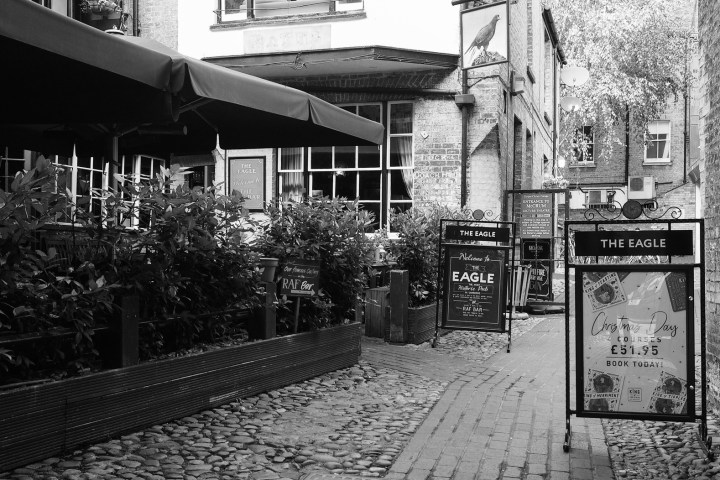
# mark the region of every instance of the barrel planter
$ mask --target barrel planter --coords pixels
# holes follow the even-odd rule
[[[407,343],[412,344],[421,344],[433,338],[435,331],[437,306],[436,302],[432,304],[418,307],[412,307],[408,308],[408,320]]]
[[[360,324],[354,323],[321,330],[258,341],[246,344],[110,370],[75,378],[0,390],[0,472],[8,470],[63,453],[80,446],[176,419],[225,404],[240,398],[279,388],[329,372],[357,364],[360,356],[360,342],[363,332]]]

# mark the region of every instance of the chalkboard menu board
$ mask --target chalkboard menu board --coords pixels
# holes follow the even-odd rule
[[[295,259],[290,259],[283,268],[280,280],[280,295],[304,297],[310,297],[318,294],[319,274],[319,263],[315,261]]]
[[[445,256],[442,327],[447,328],[501,332],[505,331],[504,317],[506,293],[506,274],[507,250],[473,245],[447,245]]]
[[[250,210],[262,210],[265,197],[265,157],[232,157],[228,159],[228,182],[229,186],[228,190],[231,194],[236,192],[241,194],[245,199],[245,206]]]

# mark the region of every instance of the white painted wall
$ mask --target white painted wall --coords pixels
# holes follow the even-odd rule
[[[459,51],[460,6],[452,6],[449,0],[364,0],[366,18],[331,22],[320,22],[316,25],[331,25],[331,48],[370,46],[381,46],[431,52],[455,54]],[[178,48],[180,52],[195,58],[244,54],[244,32],[250,28],[254,30],[287,29],[293,26],[263,26],[211,31],[210,26],[215,24],[217,18],[213,12],[217,7],[217,0],[179,0],[178,15]],[[298,27],[307,28],[308,23],[301,23]]]

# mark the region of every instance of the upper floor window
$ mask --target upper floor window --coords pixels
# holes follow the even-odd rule
[[[52,0],[31,0],[34,2],[43,6],[47,8],[52,8]]]
[[[646,141],[645,157],[645,161],[651,163],[666,163],[670,162],[670,142],[671,126],[670,121],[666,120],[650,121],[648,127],[648,133]]]
[[[218,0],[218,22],[269,18],[273,17],[315,14],[326,14],[364,9],[364,0]]]
[[[575,137],[573,140],[573,161],[575,166],[594,166],[594,134],[592,126],[584,126],[575,131]]]

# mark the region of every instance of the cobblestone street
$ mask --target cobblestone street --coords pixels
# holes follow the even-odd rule
[[[572,419],[573,437],[571,452],[562,452],[564,409],[563,366],[539,362],[539,344],[550,342],[556,358],[562,349],[563,315],[554,315],[513,321],[513,352],[506,354],[507,334],[454,331],[440,337],[434,350],[429,343],[417,346],[393,346],[376,339],[364,338],[361,364],[251,398],[241,399],[218,408],[87,447],[61,458],[52,458],[0,475],[4,479],[234,479],[268,480],[305,478],[382,477],[394,480],[527,478],[532,479],[550,478],[707,479],[720,477],[720,461],[708,462],[698,442],[696,425],[654,422]],[[717,427],[711,418],[711,433]]]

